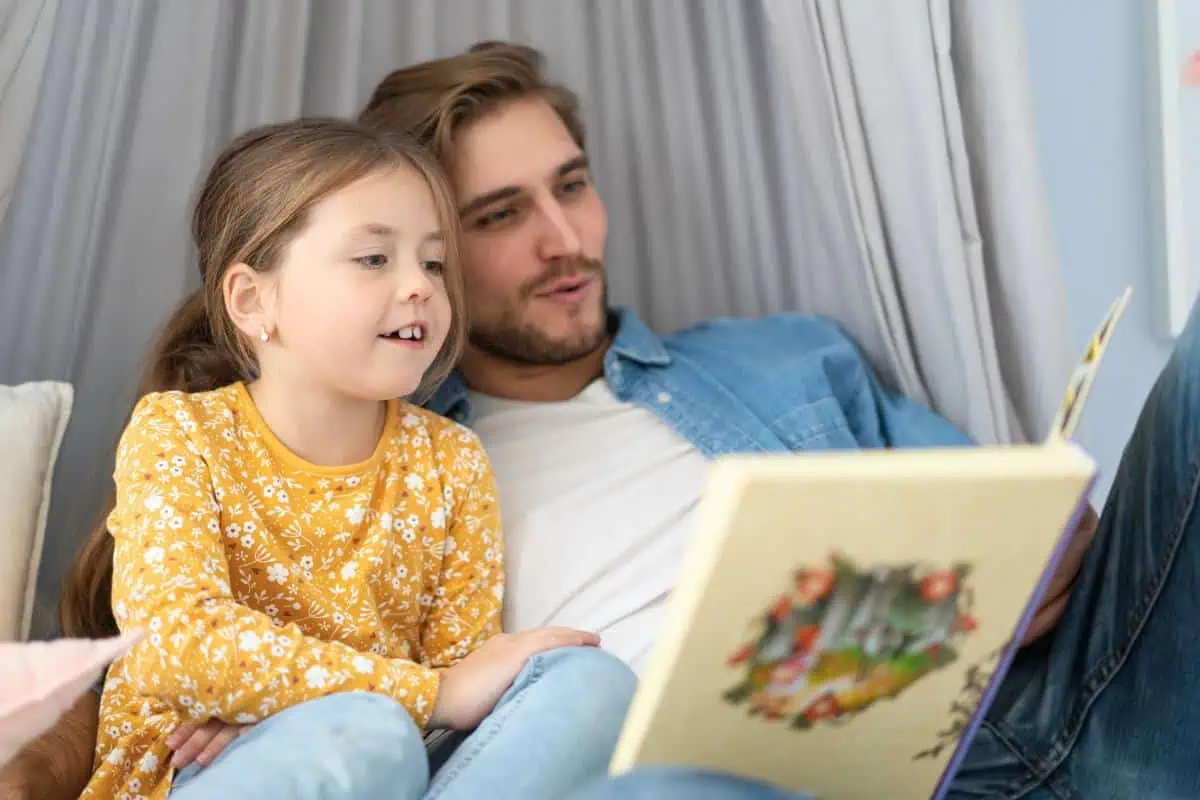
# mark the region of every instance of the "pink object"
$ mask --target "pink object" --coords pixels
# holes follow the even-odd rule
[[[1200,51],[1197,51],[1189,61],[1183,72],[1181,80],[1185,86],[1194,87],[1200,86]]]
[[[141,631],[136,631],[103,640],[67,639],[44,642],[0,642],[0,767],[12,758],[21,748],[47,730],[100,678],[103,668],[124,653],[142,637]]]

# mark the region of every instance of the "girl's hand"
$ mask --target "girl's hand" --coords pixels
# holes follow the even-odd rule
[[[440,689],[429,723],[430,728],[473,729],[490,713],[531,656],[544,651],[571,646],[598,646],[600,639],[595,633],[560,627],[550,627],[513,634],[498,634],[454,666],[442,671]]]
[[[202,766],[207,766],[232,742],[251,726],[245,725],[229,725],[217,719],[212,719],[202,724],[183,723],[168,737],[167,744],[174,752],[171,761],[172,766],[178,769],[188,766],[194,761]]]

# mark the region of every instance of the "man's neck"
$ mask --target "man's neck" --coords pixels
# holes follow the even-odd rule
[[[473,347],[467,347],[458,370],[466,384],[471,390],[496,398],[529,402],[563,402],[577,396],[592,382],[604,374],[604,359],[610,342],[606,340],[603,345],[579,359],[560,365],[527,365],[504,361]]]

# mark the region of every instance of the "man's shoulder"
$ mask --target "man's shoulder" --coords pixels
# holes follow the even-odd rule
[[[820,314],[780,313],[757,317],[716,317],[684,328],[664,337],[664,342],[668,348],[680,351],[720,351],[724,357],[771,360],[777,357],[797,358],[833,351],[858,357],[858,349],[855,343],[836,320]]]

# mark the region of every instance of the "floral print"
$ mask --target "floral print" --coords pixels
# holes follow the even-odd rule
[[[117,503],[107,522],[115,543],[112,603],[121,630],[142,629],[147,636],[109,669],[103,695],[94,773],[84,797],[166,797],[172,775],[166,737],[182,720],[253,723],[291,706],[335,692],[359,690],[388,694],[406,707],[421,726],[426,725],[439,689],[439,673],[498,632],[504,582],[499,514],[489,462],[475,434],[453,422],[400,401],[391,402],[378,448],[367,461],[344,467],[322,467],[300,460],[273,435],[256,409],[243,383],[204,393],[163,392],[141,399],[119,443],[115,473]]]

